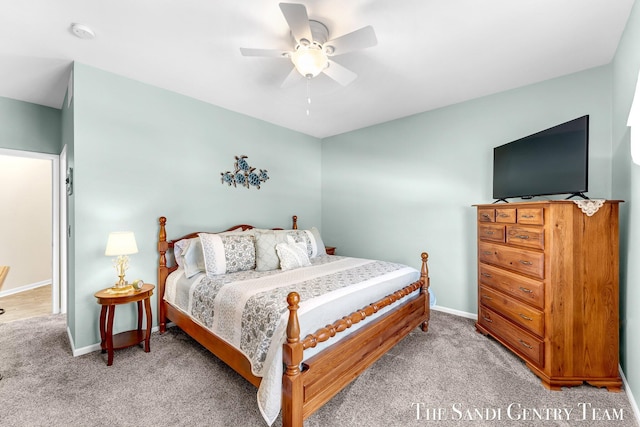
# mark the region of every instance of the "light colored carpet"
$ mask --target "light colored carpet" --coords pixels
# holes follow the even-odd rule
[[[256,405],[255,388],[176,328],[163,335],[153,333],[150,354],[137,347],[116,351],[112,367],[106,367],[106,356],[98,352],[74,358],[70,353],[64,315],[52,315],[0,325],[0,373],[5,376],[0,382],[0,426],[265,426]],[[429,333],[414,331],[379,361],[306,421],[305,426],[430,426],[437,427],[464,426],[637,426],[625,392],[612,393],[586,385],[555,392],[546,390],[522,362],[494,341],[476,333],[471,320],[433,311]],[[421,409],[421,418],[417,419],[417,406]]]

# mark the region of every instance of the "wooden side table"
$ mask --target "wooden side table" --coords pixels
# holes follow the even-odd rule
[[[335,255],[335,253],[336,247],[329,246],[325,246],[325,250],[327,255]]]
[[[111,366],[113,362],[113,356],[114,350],[130,347],[138,344],[144,341],[144,352],[150,352],[150,340],[152,320],[152,316],[150,298],[153,295],[154,285],[145,283],[140,290],[123,293],[113,293],[110,288],[104,289],[94,294],[97,299],[97,303],[101,305],[100,324],[101,348],[103,354],[108,352],[108,358],[107,365]],[[138,307],[137,324],[137,329],[113,335],[113,322],[116,305],[126,304],[127,303],[136,302]],[[142,306],[143,301],[145,307],[146,325],[146,329],[142,331],[142,319],[143,315]]]

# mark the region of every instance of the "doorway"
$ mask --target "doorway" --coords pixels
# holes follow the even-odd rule
[[[61,187],[60,156],[48,154],[6,149],[0,149],[0,160],[2,164],[2,173],[12,175],[3,177],[2,188],[3,206],[0,221],[2,229],[0,256],[0,264],[8,264],[9,270],[5,278],[5,283],[0,289],[0,297],[13,298],[24,292],[46,292],[50,294],[50,313],[66,312],[66,289],[66,282],[60,281],[62,269],[66,272],[66,268],[61,269],[60,250],[60,221]],[[0,304],[0,308],[8,309]]]

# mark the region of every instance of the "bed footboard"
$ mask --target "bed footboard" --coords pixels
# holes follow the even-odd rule
[[[297,313],[300,296],[294,292],[290,293],[287,299],[289,311],[287,330],[287,339],[283,347],[283,361],[285,365],[282,394],[282,418],[284,427],[303,427],[303,421],[352,381],[416,327],[421,326],[423,331],[427,331],[430,313],[429,298],[428,254],[423,253],[420,280],[388,296],[332,323],[301,340],[299,323]],[[336,344],[324,350],[303,363],[303,353],[305,349],[312,348],[319,343],[326,341],[384,308],[401,300],[420,288],[419,296],[393,310]]]

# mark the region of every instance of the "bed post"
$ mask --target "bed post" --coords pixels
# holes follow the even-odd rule
[[[303,387],[300,368],[303,357],[303,346],[300,340],[300,330],[297,313],[300,298],[298,293],[290,292],[287,297],[289,315],[286,333],[287,333],[287,339],[283,346],[283,361],[285,365],[285,372],[283,376],[282,399],[282,413],[283,427],[303,427]]]
[[[166,265],[166,252],[168,249],[168,244],[166,240],[166,231],[165,227],[166,221],[166,217],[160,217],[159,220],[160,227],[158,239],[159,262],[158,269],[158,304],[159,312],[158,316],[159,320],[159,329],[160,333],[166,332],[166,311],[163,299],[165,290],[165,284],[168,274],[168,269]]]
[[[422,260],[422,264],[420,276],[420,281],[422,284],[421,292],[425,294],[425,309],[426,317],[425,321],[421,324],[421,328],[424,332],[428,332],[428,327],[430,316],[430,297],[429,290],[430,282],[427,262],[428,260],[428,253],[424,252],[421,255]]]
[[[297,223],[297,219],[298,219],[297,215],[293,215],[292,218],[292,228],[293,230],[297,230],[298,228]]]

